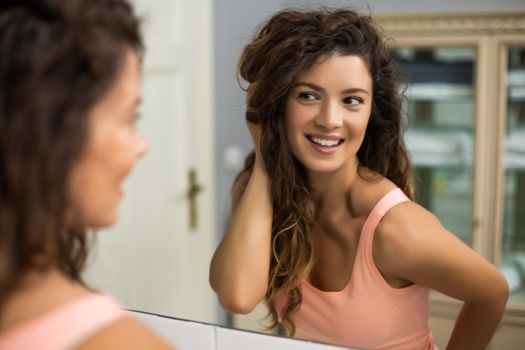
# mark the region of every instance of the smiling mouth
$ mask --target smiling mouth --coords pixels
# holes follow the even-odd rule
[[[306,135],[306,138],[312,143],[318,146],[325,147],[333,148],[337,147],[343,143],[345,141],[342,139],[327,139],[315,136],[310,135]]]

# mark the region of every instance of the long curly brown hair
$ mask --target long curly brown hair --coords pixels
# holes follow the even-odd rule
[[[92,107],[108,90],[120,71],[126,50],[133,49],[140,57],[142,50],[142,41],[139,29],[139,22],[128,2],[124,0],[6,0],[0,6],[0,308],[16,288],[22,276],[31,269],[57,268],[73,279],[81,282],[81,273],[89,251],[86,229],[68,227],[65,217],[68,204],[68,179],[72,167],[82,152],[87,139],[88,114]]]
[[[273,208],[272,243],[273,252],[270,264],[269,283],[265,299],[274,321],[272,327],[277,325],[277,313],[272,301],[279,292],[288,296],[288,302],[283,311],[282,324],[290,334],[294,335],[295,327],[292,316],[302,302],[299,284],[310,272],[315,258],[313,214],[310,208],[311,188],[308,182],[304,166],[292,155],[286,138],[284,116],[285,104],[297,75],[311,67],[321,56],[337,54],[358,56],[365,61],[372,79],[373,93],[371,114],[363,142],[357,155],[361,167],[365,167],[391,180],[411,198],[410,164],[402,136],[403,122],[401,105],[400,76],[391,58],[381,31],[369,15],[362,15],[352,10],[324,9],[306,12],[289,10],[281,11],[269,19],[260,29],[253,40],[244,49],[240,58],[238,69],[240,77],[251,85],[247,103],[246,120],[262,126],[261,151],[270,179]],[[252,171],[255,156],[253,152],[247,157],[242,173]]]

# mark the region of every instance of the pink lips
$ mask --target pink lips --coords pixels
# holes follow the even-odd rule
[[[334,153],[338,150],[339,146],[340,145],[332,147],[324,146],[319,145],[312,142],[310,142],[310,143],[314,149],[324,154],[330,154]]]
[[[315,150],[321,153],[326,154],[330,154],[334,153],[338,150],[342,143],[341,143],[336,146],[323,146],[314,142],[307,137],[307,138],[309,142]],[[315,135],[311,135],[320,138],[327,139],[331,140],[329,139],[335,140],[340,138],[328,137],[320,137]]]

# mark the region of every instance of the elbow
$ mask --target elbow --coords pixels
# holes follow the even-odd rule
[[[493,310],[497,311],[498,313],[503,314],[509,297],[510,292],[508,283],[504,276],[500,275],[498,279],[493,283],[489,293],[485,301],[485,306],[488,303],[493,306]]]
[[[240,314],[249,314],[254,310],[258,303],[258,301],[250,300],[250,298],[234,296],[219,296],[219,301],[222,307],[226,310],[233,313]]]
[[[493,300],[496,301],[499,306],[503,309],[505,309],[506,304],[508,300],[510,292],[510,289],[508,283],[506,279],[502,273],[499,273],[498,279],[497,280],[493,285]]]
[[[217,274],[210,271],[209,281],[212,288],[215,292],[217,294],[220,305],[227,311],[238,314],[250,314],[264,297],[266,293],[266,288],[262,287],[266,284],[256,285],[252,280],[248,281],[240,281],[229,276],[231,278],[218,278]]]
[[[258,304],[264,297],[264,294],[260,295],[260,294],[253,290],[248,290],[240,288],[231,288],[231,284],[226,284],[230,287],[227,288],[223,285],[216,289],[214,289],[218,297],[219,302],[222,307],[227,311],[238,314],[248,314],[252,312]]]
[[[254,310],[259,301],[250,296],[250,293],[244,292],[230,288],[225,288],[226,286],[222,284],[212,282],[212,279],[210,279],[210,284],[217,295],[219,302],[223,309],[230,312],[238,314],[248,314]]]
[[[504,313],[509,296],[510,293],[508,284],[503,275],[499,274],[496,278],[491,279],[490,283],[487,284],[487,287],[482,290],[478,290],[480,293],[476,296],[465,301],[465,303],[479,310],[484,310],[490,313],[496,317],[501,317]]]

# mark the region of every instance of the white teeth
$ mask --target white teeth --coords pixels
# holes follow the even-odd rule
[[[312,136],[310,139],[314,142],[320,145],[325,146],[331,147],[335,146],[339,144],[339,140],[329,140],[323,139],[316,137]]]

